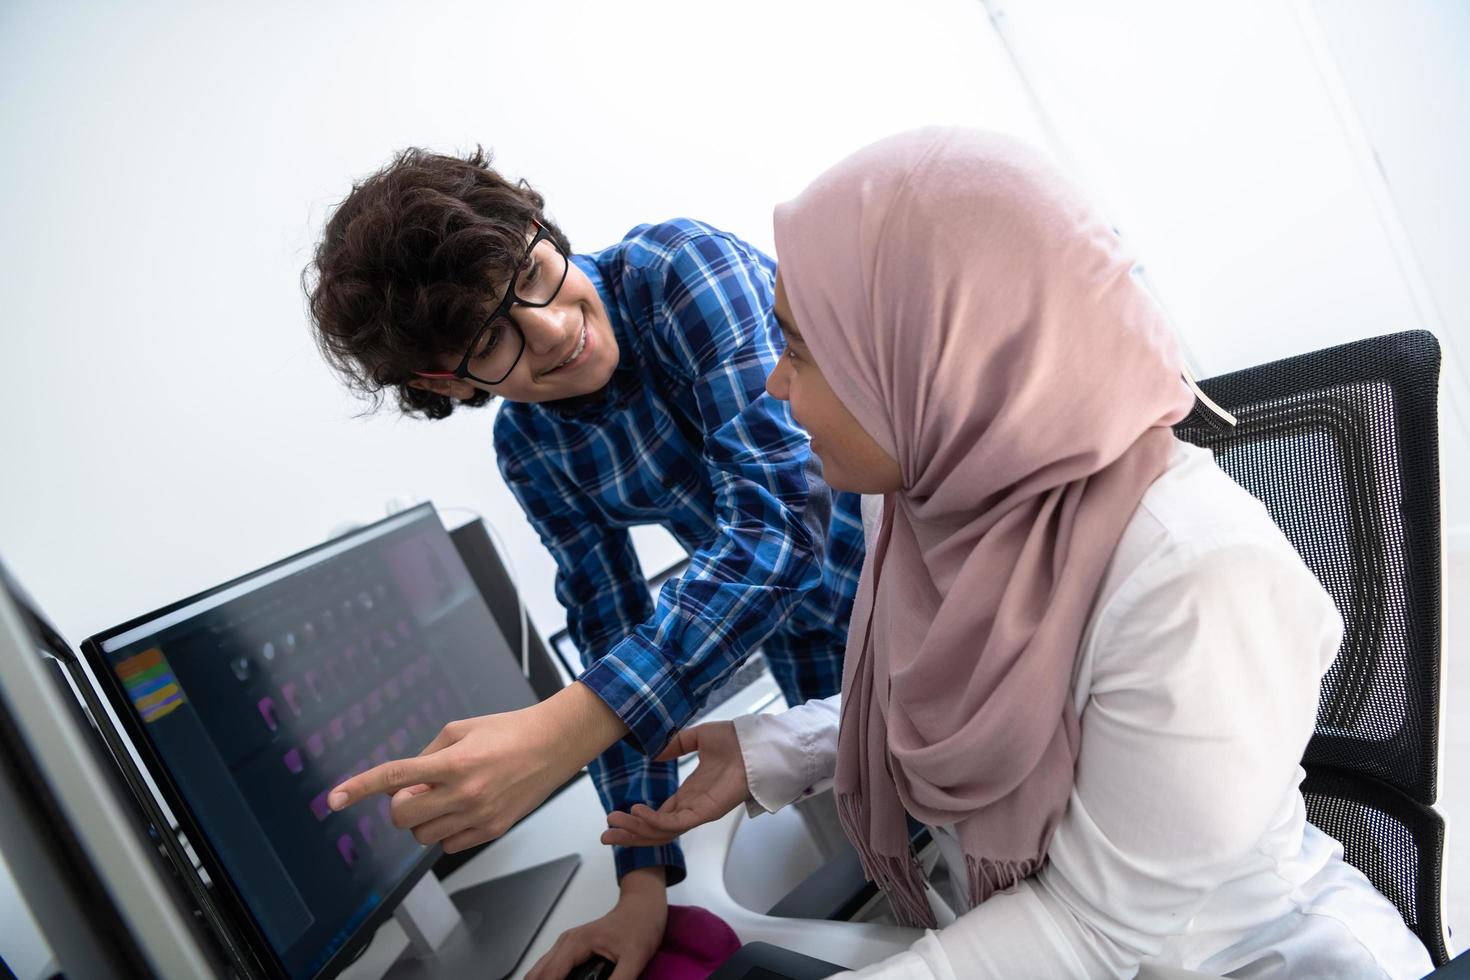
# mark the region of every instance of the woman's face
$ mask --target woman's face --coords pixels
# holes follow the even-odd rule
[[[822,461],[824,478],[832,489],[874,494],[896,491],[903,487],[898,464],[869,435],[833,392],[804,341],[791,310],[779,270],[776,280],[775,312],[787,349],[766,381],[766,390],[773,397],[790,403],[793,415],[811,437],[812,450]]]

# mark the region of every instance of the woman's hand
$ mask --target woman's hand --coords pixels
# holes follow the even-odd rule
[[[564,980],[572,968],[598,954],[616,964],[609,980],[636,980],[660,946],[667,919],[667,904],[664,867],[639,868],[624,876],[620,883],[620,898],[613,910],[601,918],[564,932],[549,951],[536,963],[526,976],[526,980]]]
[[[630,812],[613,811],[607,818],[609,829],[600,837],[603,844],[630,846],[654,846],[663,844],[698,825],[717,819],[745,801],[750,796],[745,766],[734,725],[730,722],[715,722],[680,731],[657,757],[655,761],[667,761],[692,752],[699,752],[699,765],[657,812],[642,804],[635,805]]]
[[[614,713],[584,685],[576,682],[542,703],[526,709],[450,722],[417,758],[390,761],[345,781],[330,793],[327,805],[337,811],[378,793],[391,793],[390,818],[395,826],[411,830],[422,844],[441,843],[450,854],[499,837],[587,763],[627,731]]]

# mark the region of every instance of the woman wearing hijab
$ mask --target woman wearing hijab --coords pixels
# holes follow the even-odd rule
[[[775,214],[778,316],[789,347],[767,383],[808,431],[832,487],[865,493],[870,544],[849,630],[842,695],[776,714],[696,727],[677,736],[663,756],[700,751],[700,767],[662,809],[611,814],[606,843],[658,842],[741,804],[770,812],[833,781],[843,828],[901,922],[930,929],[908,951],[862,970],[862,977],[1122,976],[1170,968],[1246,977],[1421,976],[1432,968],[1426,952],[1389,903],[1304,816],[1299,761],[1313,729],[1320,681],[1339,647],[1343,625],[1334,604],[1259,503],[1216,467],[1210,452],[1177,441],[1170,428],[1193,404],[1177,345],[1119,239],[1066,181],[1033,152],[1000,135],[935,128],[888,138],[843,160]],[[930,826],[949,871],[954,919],[939,930],[932,893],[909,848],[908,815]]]

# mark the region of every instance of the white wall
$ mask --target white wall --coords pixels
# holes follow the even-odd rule
[[[1,362],[11,367],[0,397],[4,480],[0,551],[73,639],[310,544],[344,520],[378,517],[388,497],[417,496],[486,513],[513,545],[539,625],[554,630],[562,618],[548,587],[553,568],[497,477],[489,445],[490,412],[466,412],[442,424],[359,418],[310,343],[297,278],[328,208],[396,149],[413,143],[449,150],[485,143],[508,173],[532,180],[577,246],[594,249],[617,240],[634,224],[680,215],[698,216],[771,248],[770,208],[850,149],[895,130],[930,122],[966,122],[1033,133],[1030,112],[979,7],[964,0],[924,0],[897,17],[886,3],[761,4],[714,8],[676,2],[617,5],[560,1],[531,4],[10,4],[0,16],[0,126],[8,146],[0,161]]]
[[[1399,245],[1405,279],[1414,289],[1419,306],[1434,323],[1448,350],[1446,402],[1454,417],[1446,420],[1446,484],[1462,491],[1448,503],[1452,546],[1462,552],[1470,548],[1470,502],[1463,490],[1470,482],[1470,461],[1465,450],[1470,433],[1470,179],[1470,68],[1464,55],[1470,51],[1470,4],[1457,0],[1400,0],[1392,5],[1361,0],[1302,0],[1305,21],[1315,20],[1349,108],[1369,148],[1367,164],[1392,207],[1384,222],[1386,235]]]
[[[1436,331],[1446,352],[1443,468],[1448,488],[1470,482],[1470,393],[1464,357],[1470,346],[1470,193],[1463,178],[1470,164],[1470,75],[1462,54],[1470,49],[1470,7],[1457,0],[1413,0],[1392,4],[1259,0],[1179,3],[1175,0],[984,0],[1043,108],[1059,152],[1066,155],[1144,258],[1150,282],[1169,310],[1202,377],[1358,338],[1419,327]],[[1456,547],[1470,547],[1470,498],[1446,493],[1446,518]]]

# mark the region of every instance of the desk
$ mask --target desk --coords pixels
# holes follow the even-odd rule
[[[618,895],[610,850],[597,840],[607,824],[590,778],[584,775],[502,838],[448,877],[444,884],[448,891],[513,872],[571,852],[581,854],[582,862],[513,976],[522,977],[563,931],[610,911]],[[723,819],[699,827],[682,838],[688,873],[686,880],[669,890],[670,903],[701,906],[728,922],[743,942],[761,940],[833,962],[851,965],[869,963],[907,948],[919,933],[915,930],[885,925],[771,918],[739,906],[725,887],[725,860],[736,831],[747,818],[739,807]],[[366,951],[342,976],[351,980],[378,980],[408,944],[396,920],[383,923]],[[680,767],[684,775],[693,768],[690,762]],[[775,867],[782,857],[774,854],[771,859]]]

